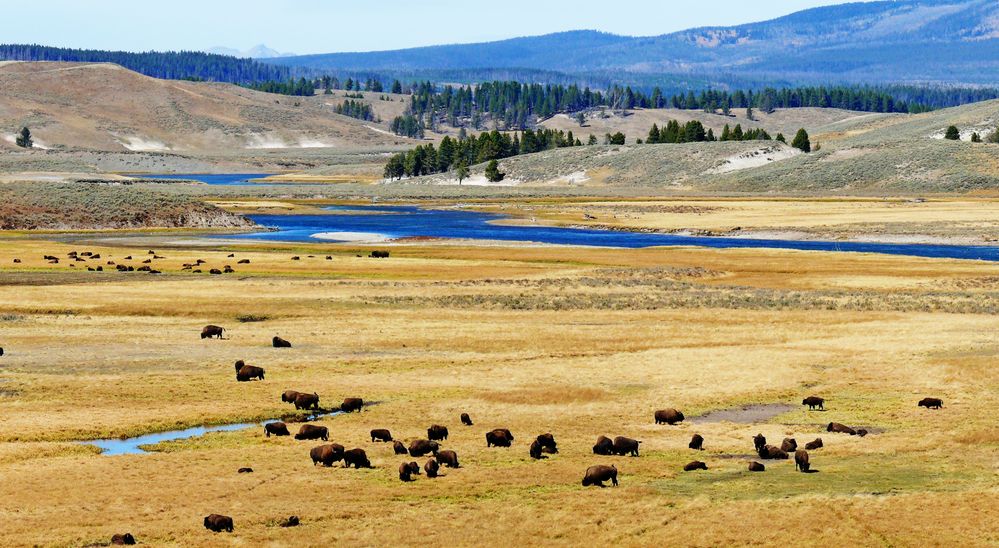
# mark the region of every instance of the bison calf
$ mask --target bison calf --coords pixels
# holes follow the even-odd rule
[[[588,486],[595,485],[599,487],[605,487],[604,482],[611,481],[614,486],[618,486],[618,480],[617,478],[618,472],[615,466],[595,465],[587,468],[582,481],[582,486]]]
[[[685,419],[683,413],[675,409],[669,408],[670,409],[659,410],[655,412],[654,416],[656,424],[667,424],[672,425],[681,422]]]
[[[706,470],[708,469],[707,464],[701,461],[693,461],[684,466],[684,471]]]
[[[468,426],[472,426],[474,424],[473,423],[468,413],[461,413],[460,418],[461,423],[464,425]]]
[[[370,431],[371,442],[374,442],[378,441],[383,442],[389,442],[393,441],[392,435],[389,430],[385,429],[374,429]]]
[[[234,530],[233,524],[233,520],[231,517],[217,514],[210,514],[204,518],[204,527],[207,529],[217,533],[222,531],[231,532]]]
[[[400,441],[394,441],[394,453],[398,455],[403,455],[407,454],[407,449],[404,444]]]
[[[283,422],[272,422],[264,425],[265,433],[266,437],[270,437],[271,435],[280,436],[289,436],[290,434],[286,424]]]
[[[412,475],[419,475],[420,468],[417,462],[408,462],[410,463],[403,462],[399,468],[399,477],[401,481],[406,482],[412,481]]]
[[[924,407],[928,409],[938,409],[942,408],[943,403],[941,399],[937,398],[924,398],[918,402],[918,407]]]

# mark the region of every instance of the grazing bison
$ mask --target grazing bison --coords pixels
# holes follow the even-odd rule
[[[370,257],[373,258],[389,258],[390,256],[390,252],[388,251],[381,251],[375,250],[370,253]]]
[[[599,436],[596,441],[595,445],[593,447],[593,453],[597,455],[605,455],[605,456],[613,454],[613,444],[612,440],[605,436]]]
[[[209,272],[210,275],[222,275],[223,273],[221,270],[217,269],[210,269]]]
[[[842,424],[840,423],[832,422],[828,424],[827,428],[827,432],[842,433],[848,434],[852,436],[854,435],[864,437],[867,433],[867,431],[863,429],[855,429]]]
[[[328,441],[328,431],[327,427],[308,424],[303,424],[299,431],[295,436],[295,440],[311,440],[320,439],[324,441]]]
[[[427,429],[428,439],[431,440],[447,440],[449,433],[447,428],[443,426],[439,425],[434,425]]]
[[[541,446],[545,453],[557,454],[558,450],[556,442],[554,436],[550,433],[546,433],[538,436],[535,441]]]
[[[237,474],[242,474],[253,473],[253,469],[250,467],[242,467],[237,470]]]
[[[266,437],[270,437],[271,435],[278,436],[289,436],[290,434],[286,424],[283,422],[272,422],[264,425],[265,433]]]
[[[412,475],[420,475],[420,468],[417,462],[408,462],[410,463],[403,462],[399,468],[399,477],[401,481],[406,482],[412,481]]]
[[[409,454],[414,457],[421,457],[431,453],[436,455],[440,448],[440,444],[435,441],[419,439],[410,443],[409,450]]]
[[[231,532],[234,530],[232,517],[216,514],[210,514],[204,518],[204,527],[207,529],[217,533],[222,531]]]
[[[236,374],[237,381],[242,382],[246,382],[255,379],[264,380],[264,376],[265,372],[263,368],[244,364],[242,360],[238,360],[236,363],[237,376]]]
[[[514,438],[508,429],[496,429],[486,433],[485,437],[487,442],[487,447],[497,446],[498,447],[510,447]]]
[[[250,264],[250,260],[248,259],[242,259],[237,262],[237,264]]]
[[[815,450],[823,447],[823,442],[821,438],[817,438],[811,442],[806,443],[804,447],[807,450]]]
[[[135,545],[136,543],[133,535],[129,533],[123,534],[116,534],[112,536],[111,543],[113,545]]]
[[[699,461],[693,461],[684,466],[684,471],[688,472],[698,470],[707,470],[708,468],[705,462]]]
[[[675,409],[670,408],[670,409],[659,410],[655,412],[654,416],[656,424],[667,424],[672,425],[681,422],[685,419],[683,413]]]
[[[222,340],[223,336],[224,328],[219,326],[209,325],[204,327],[201,333],[201,339],[203,339],[215,337]]]
[[[811,411],[817,408],[824,411],[824,399],[820,397],[814,396],[810,396],[802,400],[802,405],[807,405]]]
[[[785,460],[789,458],[788,453],[773,445],[767,445],[759,450],[759,454],[760,458],[765,459]]]
[[[300,525],[300,517],[292,515],[288,518],[280,523],[280,526],[285,528],[290,527],[295,527]]]
[[[442,450],[437,453],[436,459],[439,464],[450,468],[459,468],[460,466],[456,452],[451,450]]]
[[[621,456],[628,455],[635,457],[639,457],[639,446],[641,441],[621,436],[619,436],[613,439],[613,453]]]
[[[797,450],[797,441],[793,438],[786,438],[782,441],[781,450],[782,450],[790,454]]]
[[[691,439],[688,445],[689,449],[699,450],[703,450],[703,444],[704,438],[699,434],[694,434]]]
[[[343,460],[347,468],[353,465],[355,469],[366,468],[372,468],[371,464],[364,450],[359,448],[356,448],[343,452]]]
[[[531,458],[538,460],[548,458],[542,455],[542,451],[543,447],[538,440],[534,440],[531,445],[529,449],[529,454]]]
[[[758,434],[753,437],[754,445],[756,451],[759,452],[765,445],[766,447],[767,442],[766,438],[762,434]]]
[[[299,393],[295,398],[294,402],[296,410],[307,409],[319,410],[319,397],[317,393],[309,394]]]
[[[292,344],[288,341],[277,336],[272,337],[272,344],[274,348],[291,348]]]
[[[425,473],[428,478],[434,478],[438,477],[439,473],[440,465],[435,459],[431,458],[425,463],[424,468]]]
[[[289,390],[284,392],[283,392],[281,397],[281,401],[287,403],[295,403],[297,396],[301,393],[293,390]]]
[[[806,450],[797,450],[794,457],[796,470],[800,470],[802,472],[808,472],[810,467],[809,460],[809,456]]]
[[[356,411],[361,412],[363,405],[363,400],[360,398],[346,398],[341,405],[341,411],[348,413]]]
[[[371,442],[379,441],[384,442],[389,442],[393,441],[392,435],[389,430],[385,429],[374,429],[370,431]]]
[[[394,441],[394,453],[398,455],[400,454],[404,455],[408,452],[404,444],[400,441]]]
[[[759,462],[751,461],[748,466],[748,470],[751,472],[765,472],[765,465]]]
[[[460,418],[461,423],[464,425],[468,426],[472,426],[474,424],[473,423],[468,413],[461,413]]]
[[[333,463],[342,460],[344,456],[344,446],[337,444],[330,444],[315,447],[310,450],[310,456],[314,465],[321,464],[325,467],[331,467]]]
[[[582,481],[583,487],[588,486],[595,485],[602,488],[605,487],[604,482],[610,480],[614,486],[618,486],[617,471],[616,466],[595,465],[587,468]]]
[[[918,402],[918,407],[925,407],[928,409],[938,409],[942,408],[943,403],[941,399],[937,398],[924,398]]]

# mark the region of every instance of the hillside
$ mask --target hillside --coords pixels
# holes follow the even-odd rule
[[[235,85],[154,79],[110,64],[40,63],[0,62],[0,150],[13,148],[13,134],[26,124],[32,130],[37,148],[118,151],[224,151],[271,148],[359,147],[406,144],[409,140],[389,134],[386,124],[362,121],[336,114],[333,109],[340,101],[335,96],[291,97],[256,92]],[[388,118],[402,112],[406,105],[400,102],[372,100],[377,115]]]
[[[402,72],[416,76],[441,71],[479,71],[485,68],[547,70],[576,75],[580,79],[610,77],[619,82],[649,84],[660,80],[666,84],[707,77],[718,85],[744,81],[795,83],[855,81],[860,82],[930,82],[988,84],[999,78],[999,4],[991,0],[901,0],[844,4],[811,9],[769,21],[730,27],[706,27],[652,37],[626,37],[591,31],[577,31],[477,44],[435,46],[392,51],[301,56],[268,60],[282,66],[348,71]]]

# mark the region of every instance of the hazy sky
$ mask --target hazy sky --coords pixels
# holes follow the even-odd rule
[[[0,43],[35,43],[67,47],[129,50],[204,49],[220,45],[244,50],[261,43],[278,50],[299,53],[382,50],[447,43],[464,43],[577,29],[594,29],[629,35],[655,35],[698,26],[728,25],[764,20],[814,6],[842,3],[842,0],[772,0],[768,2],[750,2],[746,0],[627,0],[623,2],[578,0],[505,0],[501,2],[481,2],[473,0],[164,0],[45,0],[16,2],[4,0],[0,11]]]

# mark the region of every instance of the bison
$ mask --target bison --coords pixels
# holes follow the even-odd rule
[[[703,445],[704,438],[699,434],[694,434],[691,439],[688,445],[689,449],[700,450],[704,450]]]
[[[929,398],[924,398],[918,402],[918,407],[924,407],[928,409],[938,409],[942,408],[943,403],[941,399],[937,398],[931,398],[927,397]]]
[[[597,455],[603,455],[605,456],[613,454],[613,444],[612,440],[605,436],[599,436],[596,441],[595,445],[593,447],[593,453]]]
[[[440,465],[435,459],[431,458],[425,463],[424,468],[425,473],[428,478],[434,478],[438,477],[439,473]]]
[[[707,470],[708,468],[705,462],[699,461],[693,461],[684,466],[684,471],[688,472],[698,470]]]
[[[809,456],[806,450],[797,450],[794,455],[795,465],[795,469],[807,473],[810,467],[809,460]]]
[[[810,396],[802,400],[802,405],[807,405],[811,411],[817,408],[824,411],[824,399],[820,397],[814,396]]]
[[[250,365],[245,365],[242,360],[236,361],[236,367],[237,373],[236,377],[238,382],[246,382],[255,379],[264,380],[264,376],[265,372],[263,368]]]
[[[292,344],[288,341],[277,336],[272,337],[272,346],[275,348],[291,348]]]
[[[582,483],[583,487],[594,485],[602,488],[605,487],[604,482],[611,481],[614,486],[618,486],[618,481],[617,476],[618,472],[615,466],[597,465],[587,467]]]
[[[379,441],[384,442],[389,442],[393,441],[392,435],[389,430],[385,429],[374,429],[370,431],[371,442]]]
[[[628,455],[635,457],[639,457],[639,447],[641,441],[621,436],[619,436],[613,439],[613,451],[615,454],[623,456]]]
[[[779,448],[772,445],[767,445],[759,450],[759,454],[760,458],[764,459],[785,460],[789,458],[788,453]]]
[[[342,460],[344,456],[344,446],[337,444],[329,444],[311,448],[310,455],[314,465],[322,464],[325,467],[331,467],[333,463]]]
[[[459,468],[460,466],[456,452],[451,450],[442,450],[437,453],[436,459],[439,464],[450,468]]]
[[[821,438],[817,438],[811,442],[806,443],[804,447],[807,450],[815,450],[823,447],[823,442]]]
[[[356,411],[361,412],[363,405],[363,400],[360,398],[346,398],[341,405],[341,411],[348,413]]]
[[[394,441],[394,453],[398,455],[404,455],[408,453],[406,446],[400,441]]]
[[[209,325],[204,327],[201,333],[201,339],[214,338],[223,339],[223,333],[225,329],[222,327],[213,325]]]
[[[782,450],[790,454],[797,450],[797,441],[793,438],[786,438],[782,441],[781,450]]]
[[[449,434],[448,430],[445,426],[437,425],[432,425],[427,431],[429,440],[433,440],[438,441],[447,439]]]
[[[461,423],[466,426],[471,426],[474,424],[473,423],[468,413],[461,413],[460,418]]]
[[[656,424],[667,424],[672,425],[681,422],[685,419],[683,413],[675,409],[670,408],[670,409],[659,410],[655,412],[654,416]]]
[[[440,444],[435,441],[420,439],[410,442],[409,449],[409,454],[413,457],[421,457],[431,453],[436,455],[440,448]]]
[[[543,448],[541,444],[538,440],[534,440],[531,445],[529,449],[529,454],[531,458],[538,460],[546,458],[542,453]]]
[[[765,465],[759,462],[751,461],[748,466],[748,470],[751,472],[765,472]]]
[[[390,256],[390,252],[388,251],[383,251],[375,250],[370,253],[370,257],[373,258],[389,258]]]
[[[765,437],[761,434],[757,434],[757,435],[753,437],[754,445],[756,451],[759,452],[763,447],[767,445],[767,441]]]
[[[867,433],[867,431],[863,429],[855,429],[842,424],[840,423],[832,422],[827,425],[827,432],[842,433],[848,434],[852,436],[854,435],[864,437]]]
[[[295,436],[295,440],[311,440],[320,439],[324,441],[328,441],[328,431],[327,427],[308,424],[303,424],[299,431]]]
[[[356,448],[343,452],[343,459],[346,469],[353,465],[355,469],[366,468],[373,468],[364,450],[359,448]]]
[[[113,545],[135,545],[136,541],[131,533],[126,533],[122,534],[116,534],[112,536],[111,543]]]
[[[242,467],[237,470],[237,474],[242,474],[253,473],[253,469],[250,467]]]
[[[408,462],[410,463],[403,462],[399,468],[399,477],[401,481],[406,482],[412,481],[412,475],[420,475],[420,466],[415,462]]]
[[[217,533],[222,531],[231,532],[234,530],[233,524],[233,520],[231,517],[217,514],[210,514],[204,518],[204,527],[207,529]]]
[[[295,403],[295,401],[300,392],[292,390],[287,391],[283,392],[281,397],[281,401],[287,403]]]
[[[510,447],[514,438],[508,429],[496,429],[486,433],[485,437],[487,442],[487,447],[497,446],[498,447]]]
[[[266,437],[270,437],[271,435],[278,436],[289,436],[290,434],[286,424],[283,422],[273,422],[264,424],[265,433]]]
[[[292,515],[288,518],[280,523],[280,527],[285,527],[283,528],[291,527],[295,527],[300,525],[300,517]]]
[[[299,393],[295,398],[294,402],[296,410],[306,409],[305,410],[311,409],[318,410],[320,397],[316,393],[310,394]]]
[[[558,453],[557,445],[553,435],[550,433],[546,433],[538,436],[534,442],[538,443],[544,452],[554,454]]]

